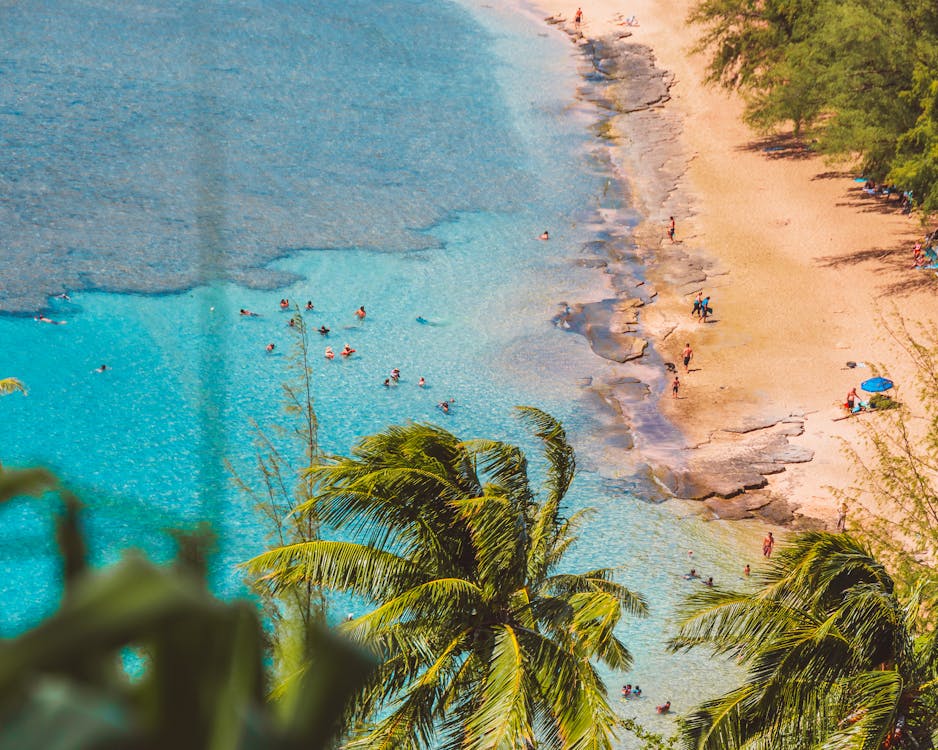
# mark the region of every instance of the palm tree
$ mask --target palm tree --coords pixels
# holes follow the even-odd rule
[[[696,750],[820,748],[827,750],[875,750],[879,748],[933,748],[932,734],[938,729],[938,652],[933,628],[922,627],[921,613],[934,614],[934,602],[925,600],[921,587],[907,602],[897,597],[893,580],[867,549],[847,535],[816,532],[799,535],[773,558],[756,591],[742,592],[704,589],[690,597],[683,607],[679,635],[670,642],[674,651],[705,645],[718,654],[730,654],[749,667],[743,686],[696,708],[681,728],[684,747]]]
[[[349,748],[447,748],[609,748],[616,720],[593,658],[614,669],[629,669],[632,657],[613,631],[624,612],[643,617],[647,608],[642,598],[614,581],[611,569],[599,569],[579,574],[557,572],[581,514],[565,519],[560,506],[575,473],[574,453],[559,422],[539,410],[523,406],[518,412],[540,440],[547,465],[542,501],[534,496],[524,452],[512,445],[486,440],[463,442],[445,430],[424,423],[392,428],[361,440],[352,455],[315,470],[316,498],[297,512],[316,511],[324,526],[342,530],[354,541],[313,541],[282,546],[247,562],[248,570],[286,588],[303,579],[336,592],[350,592],[376,605],[374,610],[344,624],[344,629],[375,652],[384,662],[361,695],[350,732]]]
[[[16,378],[12,377],[0,378],[0,396],[7,395],[17,391],[27,395],[27,390],[24,384]]]

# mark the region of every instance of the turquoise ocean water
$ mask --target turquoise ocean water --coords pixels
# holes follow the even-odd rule
[[[250,423],[277,423],[291,334],[277,301],[315,302],[307,323],[332,328],[328,340],[313,335],[316,401],[324,449],[345,452],[360,436],[406,420],[435,421],[465,436],[525,440],[510,412],[517,403],[537,405],[565,421],[585,467],[570,494],[571,505],[597,507],[570,561],[573,567],[623,566],[623,580],[648,596],[654,617],[622,628],[636,659],[635,671],[608,679],[641,684],[647,697],[622,709],[666,730],[669,720],[654,716],[653,704],[670,698],[679,710],[725,686],[731,672],[701,656],[665,657],[662,648],[676,601],[695,584],[680,578],[690,563],[721,581],[735,580],[743,564],[742,527],[702,523],[672,504],[657,506],[638,501],[596,470],[589,454],[599,423],[578,382],[612,364],[595,359],[584,340],[550,325],[561,302],[598,298],[599,273],[573,263],[593,237],[592,217],[599,206],[631,216],[627,202],[613,190],[590,129],[599,115],[579,98],[574,49],[529,12],[484,5],[399,1],[181,3],[165,0],[144,5],[73,1],[11,8],[4,19],[11,42],[0,64],[0,187],[0,304],[21,314],[0,316],[0,377],[17,376],[31,392],[0,399],[0,460],[7,465],[47,464],[59,471],[89,502],[87,525],[98,562],[112,561],[130,546],[164,558],[172,547],[165,530],[208,518],[221,536],[212,585],[225,596],[242,590],[235,565],[263,548],[266,530],[251,505],[231,484],[224,460],[249,477],[254,456]],[[0,634],[13,635],[53,608],[60,590],[50,541],[49,507],[32,500],[0,509]],[[349,342],[358,352],[349,360],[326,361],[319,352]],[[393,366],[403,371],[398,387],[381,386]],[[67,325],[44,325],[31,317],[39,309]],[[435,404],[451,397],[455,408],[444,416]],[[362,322],[353,313],[362,304],[369,313]],[[72,301],[50,298],[65,289]],[[261,315],[242,319],[239,307]],[[550,243],[535,239],[547,227]]]

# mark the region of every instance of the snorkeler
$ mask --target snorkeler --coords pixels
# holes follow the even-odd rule
[[[318,329],[318,332],[323,336],[327,336],[330,331],[331,330],[323,325]]]

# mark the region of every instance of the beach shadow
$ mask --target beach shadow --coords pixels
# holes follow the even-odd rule
[[[856,172],[836,171],[826,171],[828,172],[823,172],[816,175],[811,178],[812,181],[821,180],[852,178],[856,176]]]
[[[767,158],[797,160],[811,158],[814,154],[808,143],[790,134],[775,134],[753,140],[740,147],[739,150],[763,153]]]
[[[860,212],[868,213],[895,214],[902,212],[901,199],[890,196],[869,195],[860,187],[850,189],[846,200],[836,203],[837,207],[849,207]]]
[[[908,295],[926,289],[938,289],[938,278],[932,269],[917,269],[911,267],[912,253],[907,243],[903,242],[891,247],[881,247],[848,254],[825,256],[817,259],[818,265],[834,269],[863,264],[872,264],[876,271],[884,270],[902,274],[902,279],[879,286],[883,295],[898,296]]]

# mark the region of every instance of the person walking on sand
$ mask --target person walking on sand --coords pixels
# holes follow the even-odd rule
[[[672,383],[672,398],[678,398],[678,394],[680,386],[679,378],[676,375]]]
[[[769,531],[763,541],[763,553],[764,557],[769,558],[771,557],[775,542],[773,534],[771,531]]]
[[[685,368],[685,372],[689,374],[689,364],[693,357],[693,351],[689,343],[686,343],[684,349],[682,353],[683,364]]]
[[[848,509],[846,502],[842,502],[839,509],[838,515],[837,524],[836,528],[839,533],[844,533],[845,531],[846,518]]]
[[[583,13],[582,14],[582,9],[578,7],[574,17],[575,29],[579,30],[581,25]]]
[[[709,295],[701,300],[700,315],[699,322],[706,322],[706,319],[710,311],[709,306],[710,297]]]
[[[692,316],[696,316],[699,317],[701,313],[703,297],[702,299],[702,292],[698,292],[693,304],[692,312]]]
[[[674,217],[670,215],[669,219],[668,234],[669,240],[670,238],[671,243],[674,243],[675,232],[676,230]]]

